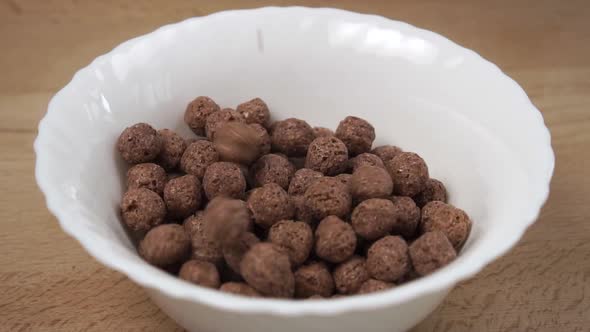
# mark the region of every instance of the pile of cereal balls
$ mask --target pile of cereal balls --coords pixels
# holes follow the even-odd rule
[[[447,203],[447,193],[443,183],[430,177],[427,165],[419,155],[391,145],[373,147],[375,131],[373,126],[361,118],[349,116],[340,122],[335,132],[326,128],[312,127],[304,120],[293,118],[271,122],[269,108],[263,100],[256,98],[238,105],[236,109],[222,108],[210,98],[201,96],[189,103],[183,120],[197,136],[185,138],[168,129],[157,130],[142,122],[125,129],[118,139],[117,148],[121,156],[130,166],[127,172],[127,189],[121,201],[121,218],[129,231],[141,238],[138,247],[139,255],[149,263],[194,284],[244,296],[306,299],[328,298],[382,291],[431,273],[453,261],[470,233],[471,221],[465,212]]]

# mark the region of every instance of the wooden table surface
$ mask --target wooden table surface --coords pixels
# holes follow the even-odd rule
[[[590,107],[590,0],[470,1],[308,1],[297,2],[301,5],[338,7],[355,11],[379,14],[438,32],[490,59],[520,83],[543,114],[551,131],[556,157],[556,167],[549,199],[538,221],[527,232],[517,247],[470,280],[459,285],[436,311],[416,327],[414,331],[590,331],[590,206]],[[33,176],[35,158],[32,147],[37,125],[51,96],[69,81],[75,71],[130,37],[149,32],[161,25],[225,9],[268,5],[268,1],[165,1],[0,0],[0,134],[0,331],[176,331],[181,329],[155,306],[141,289],[119,273],[108,270],[92,259],[78,243],[64,234],[46,208]],[[287,1],[274,1],[281,5],[293,4]]]

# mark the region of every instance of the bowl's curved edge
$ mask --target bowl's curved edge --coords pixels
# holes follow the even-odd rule
[[[87,66],[76,72],[71,81],[54,96],[49,104],[47,113],[39,123],[38,135],[34,143],[36,158],[35,176],[40,189],[45,197],[48,208],[57,219],[64,231],[79,242],[86,251],[106,266],[126,275],[136,283],[175,298],[198,302],[221,309],[245,313],[268,313],[289,316],[308,315],[330,315],[341,314],[351,310],[363,311],[404,302],[423,294],[439,291],[453,287],[457,283],[473,276],[493,260],[503,255],[517,243],[527,229],[537,219],[541,208],[548,198],[550,181],[554,170],[554,155],[551,145],[551,137],[541,114],[528,97],[523,89],[497,66],[473,51],[465,48],[434,32],[418,28],[406,23],[389,19],[378,15],[362,14],[338,9],[326,8],[288,7],[265,7],[256,9],[237,10],[220,12],[203,17],[190,18],[180,22],[163,26],[150,33],[126,41],[116,47],[111,51],[96,58]],[[332,300],[328,306],[324,301],[296,301],[265,299],[251,299],[221,293],[217,291],[189,285],[169,275],[163,274],[159,277],[147,276],[132,272],[138,265],[109,259],[95,243],[85,242],[75,226],[75,221],[68,215],[69,209],[56,197],[51,195],[52,188],[42,167],[48,155],[44,154],[43,139],[50,121],[56,111],[52,106],[55,100],[66,92],[85,73],[91,70],[96,63],[104,60],[146,38],[157,38],[163,31],[209,17],[240,14],[245,12],[268,11],[273,10],[291,10],[320,12],[342,15],[361,15],[366,18],[410,27],[439,41],[449,43],[463,51],[468,56],[477,57],[490,73],[500,76],[505,82],[513,87],[530,106],[527,112],[536,112],[537,126],[542,129],[545,137],[545,149],[546,168],[543,179],[539,183],[539,190],[535,191],[534,204],[530,204],[530,209],[523,214],[523,227],[515,231],[505,242],[498,244],[495,251],[486,253],[484,258],[469,265],[463,264],[460,269],[443,269],[435,274],[385,292]],[[410,288],[420,288],[419,292],[413,292]]]

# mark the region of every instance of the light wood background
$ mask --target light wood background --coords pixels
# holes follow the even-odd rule
[[[557,161],[550,197],[537,223],[529,230],[516,248],[472,279],[459,285],[436,311],[416,327],[414,331],[590,331],[590,205],[590,57],[590,0],[475,1],[471,0],[437,1],[308,1],[297,3],[312,6],[329,6],[382,15],[436,31],[476,51],[497,64],[520,83],[543,114],[552,134]],[[75,71],[128,38],[151,31],[161,25],[225,9],[269,5],[270,1],[196,1],[182,0],[164,1],[0,0],[0,224],[0,331],[177,331],[181,329],[153,305],[144,292],[120,274],[106,269],[89,257],[79,245],[60,230],[54,217],[49,214],[34,181],[33,172],[35,159],[32,149],[38,121],[44,113],[50,97],[69,80]],[[294,4],[287,1],[274,1],[280,5]]]

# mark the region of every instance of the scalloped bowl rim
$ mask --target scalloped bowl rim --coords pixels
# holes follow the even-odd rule
[[[35,175],[39,186],[46,198],[46,203],[51,213],[56,216],[63,230],[78,241],[89,254],[106,266],[124,274],[139,285],[162,293],[169,297],[202,303],[218,309],[247,313],[263,313],[289,316],[310,315],[334,315],[352,311],[369,310],[407,302],[425,294],[439,292],[449,289],[459,282],[473,276],[494,260],[504,254],[517,243],[527,229],[537,218],[549,194],[549,186],[554,167],[554,156],[550,141],[550,135],[537,108],[532,103],[522,88],[494,64],[486,60],[472,50],[467,49],[436,33],[415,27],[406,23],[375,15],[363,14],[331,8],[281,7],[265,7],[254,9],[224,11],[201,17],[190,18],[180,22],[163,26],[150,33],[125,41],[109,52],[94,59],[91,64],[81,69],[73,76],[72,80],[53,97],[49,104],[47,113],[39,124],[38,136],[33,146],[37,157]],[[83,229],[76,226],[76,218],[69,207],[61,203],[59,194],[54,193],[45,164],[49,157],[43,148],[48,131],[44,130],[59,111],[54,105],[55,99],[67,90],[74,89],[80,79],[81,73],[92,71],[96,63],[131,47],[141,40],[155,40],[166,31],[212,17],[219,17],[256,11],[272,11],[283,10],[315,12],[343,17],[353,15],[367,20],[410,29],[417,34],[437,43],[460,50],[465,57],[476,57],[481,68],[489,75],[501,76],[506,85],[510,85],[519,98],[526,101],[529,107],[522,112],[537,112],[538,123],[529,125],[540,127],[544,132],[545,138],[544,147],[547,166],[543,179],[536,179],[543,182],[542,189],[526,208],[512,233],[492,250],[478,254],[477,259],[466,260],[443,269],[433,274],[385,292],[327,301],[297,301],[270,299],[253,299],[225,294],[218,291],[194,286],[164,273],[158,273],[154,267],[153,274],[147,275],[138,272],[137,263],[110,257],[102,240],[88,241]]]

